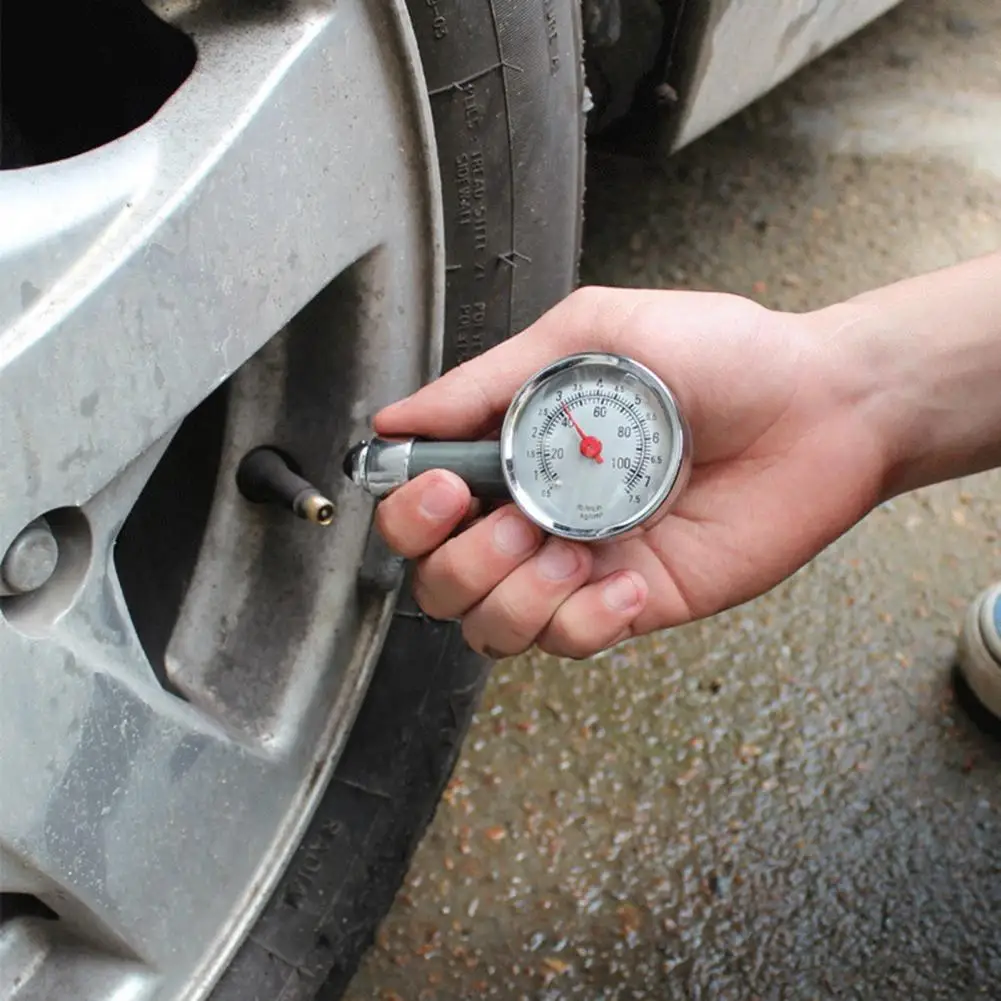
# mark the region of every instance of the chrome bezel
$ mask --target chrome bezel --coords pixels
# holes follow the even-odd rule
[[[643,364],[622,355],[599,352],[584,352],[565,357],[544,367],[528,379],[515,394],[505,416],[500,437],[503,473],[512,498],[525,515],[549,534],[571,540],[591,542],[602,541],[622,536],[666,512],[686,484],[691,464],[691,435],[675,396],[661,378]],[[666,417],[671,438],[669,457],[664,469],[662,481],[648,502],[629,519],[597,527],[577,528],[559,523],[538,505],[528,487],[519,479],[514,447],[515,433],[523,415],[537,395],[551,380],[579,367],[605,366],[613,374],[626,373],[638,379],[658,400]]]

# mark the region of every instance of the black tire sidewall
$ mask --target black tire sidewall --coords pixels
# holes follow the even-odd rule
[[[584,88],[577,0],[407,0],[431,99],[442,184],[447,261],[444,366],[448,369],[477,355],[525,327],[572,290],[577,275],[583,190]],[[390,905],[453,768],[490,666],[463,643],[457,623],[430,621],[414,605],[406,585],[379,660],[342,757],[301,842],[260,917],[212,994],[213,1001],[330,1001],[342,995]]]

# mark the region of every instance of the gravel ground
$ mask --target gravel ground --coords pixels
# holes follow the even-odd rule
[[[349,999],[696,999],[1001,998],[1001,744],[979,731],[956,703],[950,681],[958,620],[969,599],[1001,572],[1001,475],[991,474],[918,492],[879,509],[802,572],[767,596],[712,620],[638,641],[585,664],[532,655],[498,664],[453,782]],[[729,290],[787,309],[804,309],[1001,245],[1001,8],[995,0],[912,0],[819,61],[762,101],[663,165],[599,155],[592,158],[584,277],[587,282]]]

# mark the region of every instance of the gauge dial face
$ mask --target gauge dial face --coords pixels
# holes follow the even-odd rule
[[[601,538],[621,534],[643,521],[662,505],[677,480],[685,442],[683,425],[671,392],[652,372],[621,356],[590,354],[561,360],[529,381],[512,403],[502,436],[502,453],[512,494],[529,517],[553,533],[572,538]]]

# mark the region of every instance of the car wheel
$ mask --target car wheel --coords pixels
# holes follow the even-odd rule
[[[457,624],[426,619],[408,597],[404,568],[371,531],[373,505],[340,474],[341,458],[377,409],[519,330],[572,289],[579,250],[584,96],[575,0],[322,0],[152,2],[113,0],[83,17],[76,4],[5,3],[3,121],[0,190],[0,602],[0,998],[90,1001],[286,1001],[340,996],[395,893],[452,768],[484,678],[487,664],[463,645]],[[279,448],[335,501],[334,523],[324,529],[241,497],[234,476],[242,456],[261,443]],[[35,77],[64,88],[62,101],[42,97]]]

